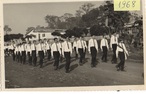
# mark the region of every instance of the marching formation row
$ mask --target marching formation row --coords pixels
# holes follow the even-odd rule
[[[32,64],[36,67],[37,57],[39,57],[39,64],[41,69],[43,66],[45,54],[47,55],[48,61],[53,57],[55,61],[54,62],[54,66],[55,70],[57,70],[59,66],[60,57],[62,56],[65,58],[66,62],[65,69],[66,69],[66,73],[69,73],[70,71],[71,56],[74,50],[77,59],[79,54],[80,58],[79,56],[79,64],[81,65],[84,63],[86,51],[88,50],[89,54],[91,54],[91,67],[95,67],[97,62],[96,60],[98,49],[100,48],[102,52],[103,52],[102,59],[103,62],[107,62],[107,53],[110,47],[113,51],[113,54],[112,63],[117,63],[117,59],[119,56],[120,60],[120,63],[116,65],[118,72],[119,70],[124,71],[124,65],[126,58],[127,60],[127,55],[129,55],[122,38],[119,37],[118,38],[116,33],[115,33],[111,36],[110,41],[110,43],[109,44],[104,34],[100,42],[100,47],[99,46],[96,39],[94,35],[86,42],[84,39],[84,37],[75,38],[73,42],[71,42],[69,37],[65,36],[64,36],[62,41],[61,42],[58,38],[54,38],[53,44],[52,42],[51,44],[50,40],[39,40],[38,43],[35,41],[22,42],[22,43],[16,45],[15,42],[12,43],[9,49],[12,54],[14,62],[15,60],[24,64],[26,63],[26,56],[28,56],[28,61],[31,66]]]

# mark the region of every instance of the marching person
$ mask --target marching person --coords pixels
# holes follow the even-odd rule
[[[84,55],[85,49],[84,40],[83,42],[82,38],[81,36],[77,42],[77,46],[78,50],[77,51],[77,55],[79,53],[80,56],[79,63],[81,66],[83,63]]]
[[[18,43],[15,48],[15,59],[18,63],[19,59],[18,52],[19,54]]]
[[[26,51],[28,58],[29,65],[32,65],[32,53],[31,46],[31,42],[29,40],[28,43],[26,46]]]
[[[13,61],[15,61],[15,56],[16,58],[15,53],[15,48],[16,46],[14,40],[11,45],[12,47],[12,53]]]
[[[47,55],[48,60],[50,61],[51,57],[51,44],[49,39],[46,43],[46,47]]]
[[[73,47],[75,54],[75,58],[77,59],[78,58],[77,49],[77,44],[78,38],[75,38],[73,43]]]
[[[39,63],[41,69],[43,66],[44,60],[43,62],[44,56],[44,51],[43,46],[43,42],[40,38],[38,45],[37,43],[37,53],[39,57]]]
[[[96,65],[96,60],[98,48],[97,40],[96,40],[94,35],[92,35],[92,36],[88,43],[89,43],[88,46],[89,55],[90,53],[92,58],[91,61],[91,67],[95,67]]]
[[[22,61],[21,50],[21,45],[23,44],[19,43],[18,48],[18,63]]]
[[[122,71],[126,71],[124,70],[125,60],[127,60],[127,56],[129,56],[129,54],[127,50],[123,41],[123,40],[122,36],[120,39],[119,37],[119,44],[117,46],[116,55],[117,59],[119,56],[120,60],[120,62],[117,66],[116,64],[117,71],[121,70]]]
[[[57,38],[54,38],[54,42],[51,47],[51,54],[53,55],[52,58],[53,56],[55,60],[54,65],[54,69],[57,70],[59,66],[59,63],[61,51],[60,47],[61,48]]]
[[[84,47],[83,58],[84,64],[86,61],[85,56],[86,56],[87,44],[83,36],[82,38]]]
[[[107,52],[109,49],[108,42],[105,36],[105,34],[104,34],[101,40],[100,47],[101,51],[103,52],[102,59],[103,62],[107,62]]]
[[[21,56],[22,60],[21,58],[21,63],[25,64],[26,60],[26,46],[24,41],[21,46]]]
[[[31,45],[31,49],[32,53],[31,51],[32,55],[32,62],[35,67],[37,62],[36,51],[36,41],[34,40]]]
[[[111,62],[112,60],[112,64],[116,64],[117,62],[116,55],[116,51],[118,42],[118,38],[116,33],[115,31],[111,37],[110,42],[110,46],[113,51],[113,56]]]
[[[72,46],[71,42],[70,42],[68,37],[66,36],[64,36],[65,40],[63,43],[62,48],[63,57],[65,57],[66,61],[65,70],[66,68],[66,73],[69,73],[70,72],[69,68],[70,69],[71,58],[72,50]]]

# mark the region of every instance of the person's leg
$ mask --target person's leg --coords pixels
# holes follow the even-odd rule
[[[122,61],[121,67],[121,71],[124,71],[125,59],[125,55],[123,51],[121,58],[121,63]]]
[[[66,72],[69,72],[70,62],[70,52],[64,52],[64,53],[66,60],[66,67],[65,65]]]
[[[79,48],[78,50],[80,57],[79,62],[81,65],[82,61],[82,49]]]

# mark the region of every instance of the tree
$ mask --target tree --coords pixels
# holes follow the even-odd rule
[[[4,40],[5,42],[10,41],[14,39],[19,39],[23,38],[23,34],[19,34],[21,33],[17,34],[8,34],[4,35]]]
[[[58,28],[58,24],[61,22],[58,16],[51,15],[47,15],[45,18],[46,22],[48,23],[48,27],[53,28],[51,29],[55,29]]]
[[[13,30],[7,25],[4,26],[4,32],[5,30],[7,36],[8,32],[11,32]]]
[[[80,12],[81,10],[83,14],[87,14],[89,11],[93,9],[94,4],[90,3],[86,3],[84,4],[79,8]]]

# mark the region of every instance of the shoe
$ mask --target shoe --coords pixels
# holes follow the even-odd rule
[[[69,73],[71,71],[67,70],[66,69],[66,73]]]
[[[123,70],[120,71],[125,72],[127,71],[123,69]]]
[[[54,70],[57,70],[58,68],[59,67],[55,67]]]
[[[117,71],[120,71],[119,67],[118,69],[117,67]]]

